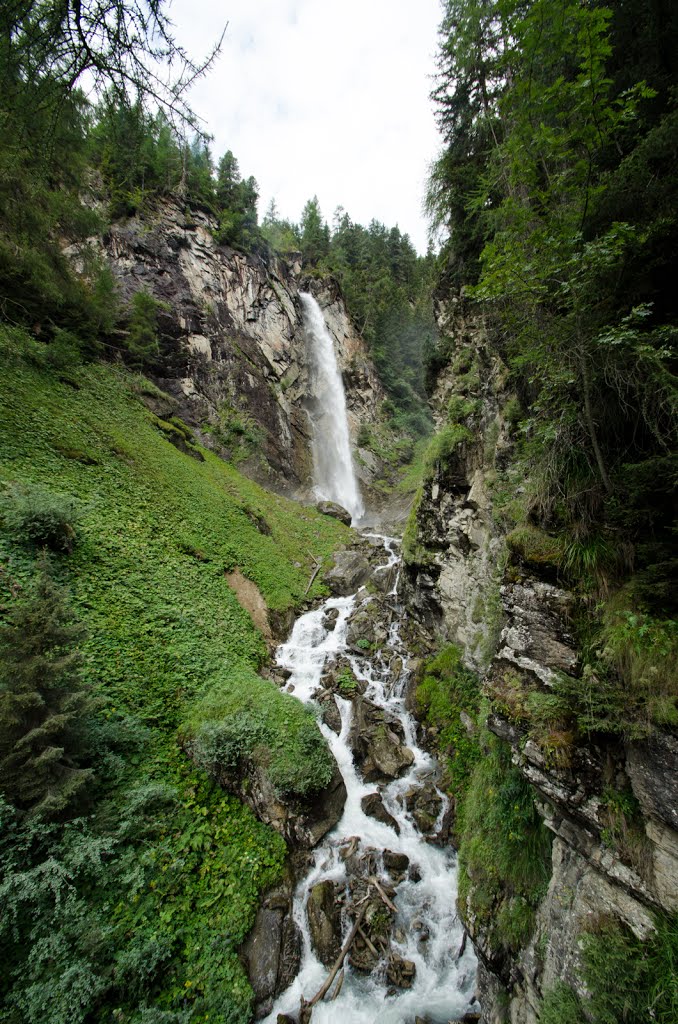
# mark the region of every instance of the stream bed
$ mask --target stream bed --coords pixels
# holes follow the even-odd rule
[[[415,723],[405,707],[409,656],[400,637],[396,591],[398,559],[396,540],[367,535],[373,544],[383,543],[387,558],[375,571],[375,583],[382,573],[381,595],[370,594],[364,587],[350,597],[333,597],[298,619],[289,638],[277,651],[278,666],[289,673],[287,689],[306,704],[317,704],[323,732],[341,771],[348,792],[342,818],[313,852],[309,873],[296,886],[293,915],[302,937],[302,961],[295,981],[277,998],[265,1024],[277,1024],[280,1014],[298,1021],[302,1000],[311,1001],[327,978],[349,933],[355,930],[355,939],[325,998],[313,1005],[312,1024],[414,1024],[416,1017],[428,1024],[446,1024],[474,1010],[476,961],[456,912],[457,878],[456,854],[444,838],[449,803],[437,786],[438,768],[435,759],[417,745]],[[381,646],[364,653],[351,635],[351,622],[367,614],[380,615]],[[329,695],[327,681],[336,665],[349,665],[353,679],[343,670]],[[371,743],[365,744],[366,723],[371,731]]]

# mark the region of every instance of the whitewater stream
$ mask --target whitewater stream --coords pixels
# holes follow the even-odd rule
[[[381,958],[371,973],[358,971],[347,957],[339,995],[334,997],[336,981],[325,999],[313,1006],[312,1024],[414,1024],[416,1016],[431,1024],[446,1024],[473,1009],[476,966],[471,943],[465,944],[455,908],[457,885],[456,857],[449,845],[435,845],[421,834],[406,804],[408,795],[426,785],[433,791],[436,761],[416,744],[415,724],[405,709],[404,694],[408,682],[407,653],[400,638],[397,615],[388,627],[388,638],[381,651],[363,656],[347,646],[347,631],[352,613],[373,599],[363,587],[355,596],[332,598],[297,620],[289,640],[278,649],[277,664],[290,672],[288,687],[301,701],[312,705],[324,671],[340,655],[348,660],[356,679],[367,684],[364,698],[385,711],[391,719],[399,722],[404,743],[415,758],[403,776],[381,785],[362,781],[349,746],[354,701],[334,695],[342,719],[339,736],[323,723],[321,729],[339,765],[348,792],[342,819],[314,851],[311,870],[296,886],[294,916],[303,938],[302,962],[296,979],[276,1002],[265,1024],[276,1024],[279,1013],[298,1018],[301,996],[310,1001],[330,973],[314,954],[307,914],[308,893],[316,883],[329,879],[345,892],[342,924],[344,941],[354,921],[348,911],[356,875],[350,876],[347,861],[355,862],[369,850],[375,875],[391,893],[396,910],[388,945],[380,948]],[[388,812],[398,821],[400,831],[363,813],[361,799],[378,791]],[[393,955],[414,965],[416,972],[410,988],[394,986],[386,975]],[[382,538],[388,558],[376,572],[393,572],[398,559],[396,540]],[[383,851],[408,857],[408,871],[392,872],[384,864]],[[448,804],[440,791],[440,814],[429,838],[440,829]],[[385,609],[397,602],[395,585],[381,605]]]

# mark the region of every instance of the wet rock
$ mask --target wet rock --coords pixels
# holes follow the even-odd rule
[[[396,954],[392,953],[387,964],[386,977],[391,984],[399,988],[410,988],[414,981],[416,973],[416,967],[414,962],[405,959]]]
[[[349,960],[352,967],[363,973],[371,973],[375,968],[379,961],[379,956],[374,953],[359,935],[354,943],[349,956]]]
[[[340,658],[331,663],[321,677],[321,681],[326,688],[346,699],[353,699],[358,695],[363,695],[367,687],[367,682],[357,678],[348,659]]]
[[[414,762],[414,756],[411,750],[400,743],[398,737],[395,732],[384,724],[378,727],[371,735],[369,739],[367,755],[362,763],[363,775],[366,781],[371,782],[397,778]]]
[[[400,828],[396,819],[388,812],[383,803],[381,796],[377,793],[373,793],[362,798],[361,805],[363,812],[367,815],[391,827],[395,830],[396,834],[400,834]]]
[[[352,517],[350,512],[342,506],[337,503],[330,501],[321,501],[316,504],[316,509],[323,514],[327,515],[340,521],[349,526],[351,525]]]
[[[341,914],[339,904],[337,900],[338,893],[334,883],[330,881],[323,881],[318,883],[311,889],[307,906],[307,914],[313,947],[318,957],[325,966],[331,967],[339,954],[341,947]]]
[[[330,632],[335,627],[339,614],[339,610],[335,608],[327,609],[324,614],[322,620],[322,627]]]
[[[385,714],[371,702],[360,697],[354,704],[354,717],[349,741],[356,761],[366,781],[387,781],[397,777],[413,763],[414,755],[402,742],[402,727],[398,721]]]
[[[326,573],[324,578],[331,592],[336,595],[346,596],[355,593],[361,585],[365,583],[371,572],[371,567],[366,557],[360,551],[337,551],[334,555],[334,566]]]
[[[409,880],[417,884],[422,879],[421,871],[418,865],[410,865],[408,872],[408,876]]]
[[[405,804],[421,833],[430,833],[435,825],[442,806],[442,801],[432,783],[424,786],[410,788],[405,795]]]
[[[272,1008],[275,997],[287,987],[298,971],[301,957],[301,936],[292,916],[292,898],[293,888],[291,878],[267,894],[262,905],[258,910],[252,930],[242,948],[242,954],[247,965],[248,975],[255,997],[255,1017],[259,1019],[269,1013]]]
[[[410,864],[409,858],[405,854],[393,852],[389,850],[384,850],[383,857],[384,867],[390,872],[394,871],[399,872],[407,871]]]
[[[321,709],[321,719],[334,733],[339,734],[341,730],[341,715],[334,699],[334,695],[329,691],[325,691],[316,697]]]
[[[386,637],[386,631],[378,625],[378,620],[381,616],[381,606],[375,598],[369,598],[360,605],[351,617],[348,624],[346,637],[348,646],[364,656],[369,648],[375,648],[378,644],[377,631],[382,637]]]

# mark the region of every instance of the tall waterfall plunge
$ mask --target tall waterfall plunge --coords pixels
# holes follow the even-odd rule
[[[354,521],[360,518],[364,509],[352,463],[344,388],[337,364],[332,337],[327,329],[321,309],[313,296],[307,293],[300,293],[310,350],[312,404],[310,410],[313,431],[312,446],[315,491],[320,498],[337,502],[350,512]]]

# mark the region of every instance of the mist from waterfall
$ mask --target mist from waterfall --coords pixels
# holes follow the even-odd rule
[[[314,297],[308,293],[300,293],[305,327],[307,332],[310,357],[312,403],[310,410],[313,431],[312,444],[314,487],[317,497],[336,502],[349,510],[355,523],[362,516],[364,509],[352,462],[345,396],[342,379],[337,364],[332,336],[326,326],[322,311]]]

